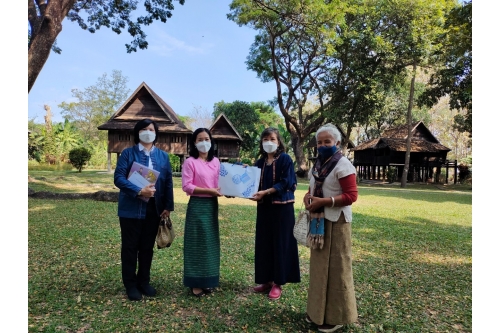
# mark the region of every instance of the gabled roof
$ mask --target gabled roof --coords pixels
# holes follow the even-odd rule
[[[407,125],[403,125],[394,127],[384,131],[382,137],[363,142],[351,150],[356,151],[360,151],[370,149],[383,149],[388,147],[392,150],[401,152],[406,151],[406,142],[408,135],[408,129]],[[449,151],[452,150],[439,143],[437,139],[420,120],[419,122],[412,124],[411,152],[430,152]]]
[[[412,137],[420,137],[425,139],[430,142],[439,143],[437,139],[423,123],[421,120],[417,122],[412,124]],[[385,130],[381,137],[388,138],[395,138],[406,139],[408,135],[408,128],[406,124],[398,126]]]
[[[228,118],[226,117],[224,113],[220,113],[209,128],[211,134],[214,139],[231,140],[236,140],[243,141],[243,140],[239,133]]]
[[[354,151],[360,151],[370,149],[382,149],[388,147],[394,151],[398,151],[402,152],[406,151],[406,139],[394,138],[377,138],[364,142],[352,149]],[[449,151],[452,150],[444,146],[439,143],[430,142],[425,140],[412,138],[411,143],[411,152],[430,152]]]
[[[154,120],[157,124],[160,132],[192,133],[178,117],[171,107],[160,97],[143,81],[139,86],[125,102],[117,110],[106,123],[98,126],[99,130],[123,129],[131,130],[139,120],[146,118]]]

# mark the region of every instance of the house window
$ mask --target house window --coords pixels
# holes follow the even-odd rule
[[[158,140],[159,143],[168,143],[168,136],[164,135],[161,135],[160,133]]]
[[[173,142],[176,143],[182,143],[182,136],[176,136],[173,138]]]
[[[126,141],[126,142],[130,141],[130,134],[120,133],[118,135],[118,140],[121,141]]]

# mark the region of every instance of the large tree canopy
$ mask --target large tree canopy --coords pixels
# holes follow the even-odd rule
[[[472,1],[466,1],[463,5],[452,9],[447,16],[445,25],[446,31],[441,37],[441,41],[443,46],[436,55],[442,65],[431,77],[429,84],[429,89],[420,97],[420,103],[431,106],[437,103],[441,97],[449,95],[450,107],[459,111],[465,110],[465,116],[459,113],[455,117],[455,127],[461,132],[468,132],[472,137]]]
[[[82,29],[93,33],[105,26],[118,34],[125,30],[133,37],[131,43],[125,45],[128,53],[137,51],[137,48],[146,49],[148,45],[142,27],[150,24],[157,20],[164,22],[172,16],[173,0],[123,0],[119,1],[111,0],[28,0],[28,92],[30,91],[49,56],[51,49],[60,54],[61,50],[56,44],[56,38],[62,30],[62,23],[65,18],[78,23]],[[138,3],[143,3],[145,14],[138,16],[134,21],[131,14],[138,9]],[[180,4],[184,4],[185,0],[178,0]]]
[[[240,25],[247,25],[258,31],[246,62],[248,68],[256,72],[260,79],[264,82],[274,81],[276,85],[276,104],[284,118],[286,127],[291,136],[292,146],[296,159],[299,175],[304,174],[307,169],[306,160],[303,149],[305,140],[323,123],[325,119],[322,112],[329,102],[327,96],[323,94],[319,79],[325,75],[324,65],[330,52],[327,41],[335,38],[335,32],[332,28],[339,22],[343,20],[343,6],[337,6],[338,2],[326,3],[322,0],[273,0],[269,1],[249,0],[235,0],[230,4],[231,12],[227,17]],[[311,112],[304,109],[307,102],[315,97],[319,107]]]

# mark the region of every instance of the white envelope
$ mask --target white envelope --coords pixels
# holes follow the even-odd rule
[[[225,162],[222,162],[220,166],[219,182],[218,185],[221,188],[220,191],[223,195],[245,198],[251,198],[253,194],[258,191],[261,172],[260,168],[252,166],[243,167],[242,165],[238,165]]]

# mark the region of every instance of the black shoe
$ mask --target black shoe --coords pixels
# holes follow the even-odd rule
[[[151,297],[155,296],[157,292],[155,288],[148,284],[144,285],[139,285],[138,288],[140,292],[142,292],[143,295]]]
[[[206,294],[211,294],[214,290],[214,288],[202,288],[203,292]]]
[[[129,300],[134,301],[139,301],[142,299],[142,295],[137,288],[133,287],[132,288],[128,288],[126,292],[129,299]]]

